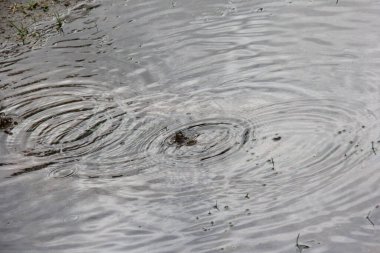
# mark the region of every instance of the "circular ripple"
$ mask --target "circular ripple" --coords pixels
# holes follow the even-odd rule
[[[371,146],[372,141],[378,140],[379,136],[375,129],[378,120],[363,104],[335,99],[315,99],[278,103],[256,109],[249,112],[255,126],[255,143],[245,155],[246,163],[227,171],[219,171],[225,174],[225,178],[229,178],[228,196],[242,196],[232,201],[230,197],[224,199],[234,206],[239,206],[244,195],[248,192],[252,199],[247,206],[250,210],[250,219],[245,216],[239,218],[235,212],[227,218],[239,223],[242,233],[248,232],[250,237],[260,236],[260,233],[273,233],[278,230],[286,232],[292,226],[312,225],[316,227],[321,224],[314,221],[329,221],[329,215],[334,216],[338,211],[362,210],[373,198],[369,189],[373,188],[380,179],[372,178],[373,170],[369,169],[370,159],[375,156]],[[257,229],[250,230],[253,226]]]
[[[59,168],[57,168],[50,171],[49,176],[55,178],[64,178],[72,176],[77,172],[77,167],[71,167],[69,168],[65,167]]]
[[[78,157],[91,153],[95,150],[101,149],[113,142],[110,136],[116,129],[120,127],[124,120],[126,112],[122,111],[115,103],[94,97],[90,98],[83,97],[75,99],[68,95],[62,95],[50,98],[60,102],[47,103],[37,111],[29,112],[22,116],[24,119],[21,124],[14,128],[15,135],[7,139],[11,147],[22,151],[26,156],[43,157],[53,156],[57,157],[64,156]]]
[[[13,126],[12,133],[6,140],[6,146],[9,152],[18,152],[27,157],[56,164],[62,165],[62,169],[52,169],[52,176],[73,175],[78,173],[70,173],[71,169],[65,169],[65,167],[79,166],[78,162],[84,158],[102,151],[112,150],[117,146],[121,153],[127,153],[119,144],[123,136],[130,133],[123,128],[137,117],[135,111],[139,111],[134,105],[122,104],[109,92],[96,83],[79,81],[66,81],[59,83],[42,83],[35,86],[39,87],[19,87],[12,93],[7,94],[4,100],[9,111],[17,110],[19,117],[18,124]]]
[[[152,171],[159,161],[149,151],[148,145],[150,139],[159,134],[161,129],[167,127],[168,122],[164,119],[155,115],[140,115],[134,118],[126,119],[122,126],[112,133],[112,143],[105,148],[96,150],[81,157],[79,164],[78,176],[82,177],[97,178],[104,177],[113,178],[137,175],[143,172],[148,168]]]
[[[209,119],[201,120],[176,127],[157,136],[149,145],[149,149],[155,153],[163,156],[162,159],[169,159],[172,161],[179,161],[190,164],[198,164],[201,162],[214,162],[221,160],[231,155],[241,149],[248,140],[251,131],[248,123],[241,120],[224,118]]]
[[[276,157],[282,169],[295,169],[296,171],[303,170],[302,175],[306,170],[312,173],[322,173],[320,171],[333,170],[343,163],[351,163],[356,164],[363,160],[370,153],[368,148],[372,140],[376,139],[376,135],[371,134],[370,128],[374,121],[373,115],[368,111],[364,109],[363,105],[336,100],[301,100],[267,106],[254,111],[256,117],[255,121],[256,127],[257,142],[256,157],[271,158]],[[366,151],[360,149],[362,145],[366,145]]]

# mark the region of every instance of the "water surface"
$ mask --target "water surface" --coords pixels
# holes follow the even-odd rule
[[[380,121],[380,33],[378,28],[380,8],[379,1],[268,1],[109,1],[105,0],[90,11],[72,11],[64,26],[64,34],[52,36],[42,48],[0,59],[0,238],[1,252],[249,252],[297,252],[305,245],[310,246],[302,252],[379,252],[380,198],[379,187]],[[186,141],[175,141],[178,133],[183,134]]]

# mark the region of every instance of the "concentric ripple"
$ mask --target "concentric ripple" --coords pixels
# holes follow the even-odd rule
[[[24,154],[28,156],[44,157],[68,153],[72,156],[81,156],[100,148],[97,144],[102,140],[102,145],[106,147],[109,143],[106,140],[111,133],[120,126],[123,116],[125,113],[117,108],[114,103],[106,98],[91,96],[86,96],[82,94],[73,95],[68,93],[60,92],[60,89],[56,89],[56,92],[50,92],[48,96],[40,96],[36,94],[32,95],[24,101],[17,101],[21,104],[16,105],[22,114],[19,116],[24,119],[18,126],[14,128],[14,136],[8,138],[9,145],[19,150],[23,150]],[[40,105],[33,108],[33,104]],[[25,107],[26,111],[22,112]]]
[[[334,177],[339,177],[351,171],[373,154],[370,143],[380,137],[373,131],[375,119],[374,115],[359,103],[348,102],[341,100],[321,99],[323,100],[302,100],[283,103],[278,103],[251,111],[255,125],[255,144],[250,151],[251,155],[248,161],[257,169],[246,168],[247,175],[264,178],[272,171],[277,173],[276,184],[288,185],[289,181],[292,181],[292,186],[298,182],[302,185],[305,180],[311,183],[301,187],[308,187],[302,192],[306,193],[322,189],[332,183]]]
[[[254,112],[258,114],[255,116],[257,143],[256,156],[263,157],[276,157],[280,169],[306,169],[313,173],[319,173],[323,170],[330,170],[329,172],[345,161],[349,161],[352,166],[363,161],[370,151],[370,142],[377,138],[376,134],[370,131],[371,126],[375,121],[375,117],[359,103],[355,103],[336,100],[303,100],[276,104],[259,109]],[[360,149],[362,145],[366,145],[366,151]]]
[[[158,136],[150,143],[149,149],[157,154],[163,156],[162,159],[168,159],[196,165],[202,162],[206,162],[214,160],[222,161],[224,157],[230,156],[237,151],[241,149],[248,140],[251,131],[248,123],[240,120],[224,118],[216,118],[214,119],[207,119],[193,122],[179,126]],[[182,138],[184,143],[180,140],[175,139]],[[178,137],[179,134],[184,136]]]
[[[69,177],[73,175],[77,172],[77,167],[69,168],[71,167],[66,168],[62,168],[58,167],[60,168],[52,169],[49,174],[49,175],[54,178],[62,178]]]
[[[65,162],[76,161],[80,158],[120,144],[120,129],[132,118],[136,109],[132,106],[124,107],[105,89],[100,88],[99,84],[95,83],[79,81],[65,81],[60,83],[50,83],[40,84],[36,87],[19,87],[15,92],[7,94],[3,102],[7,104],[8,110],[18,110],[19,124],[13,126],[12,133],[6,140],[6,145],[9,152],[19,152],[25,156],[56,163],[57,161]],[[75,173],[64,173],[70,175]],[[75,93],[71,90],[75,88]]]

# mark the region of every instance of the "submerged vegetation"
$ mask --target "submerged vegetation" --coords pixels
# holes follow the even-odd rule
[[[62,30],[63,23],[63,19],[58,12],[54,12],[55,19],[56,23],[55,22],[56,29],[58,32],[63,33],[63,28]]]
[[[25,44],[27,36],[28,36],[29,32],[28,28],[24,26],[24,24],[22,23],[18,25],[17,26],[14,22],[10,21],[10,25],[14,28],[16,29],[17,33],[17,34],[22,42],[24,44]]]

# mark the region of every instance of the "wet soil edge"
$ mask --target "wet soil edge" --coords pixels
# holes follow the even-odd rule
[[[41,38],[46,31],[40,31],[35,28],[35,25],[42,22],[54,20],[57,24],[52,28],[55,32],[59,32],[57,17],[68,12],[68,10],[80,2],[83,2],[80,0],[0,0],[0,58],[7,58],[21,51],[29,50],[41,42]]]

